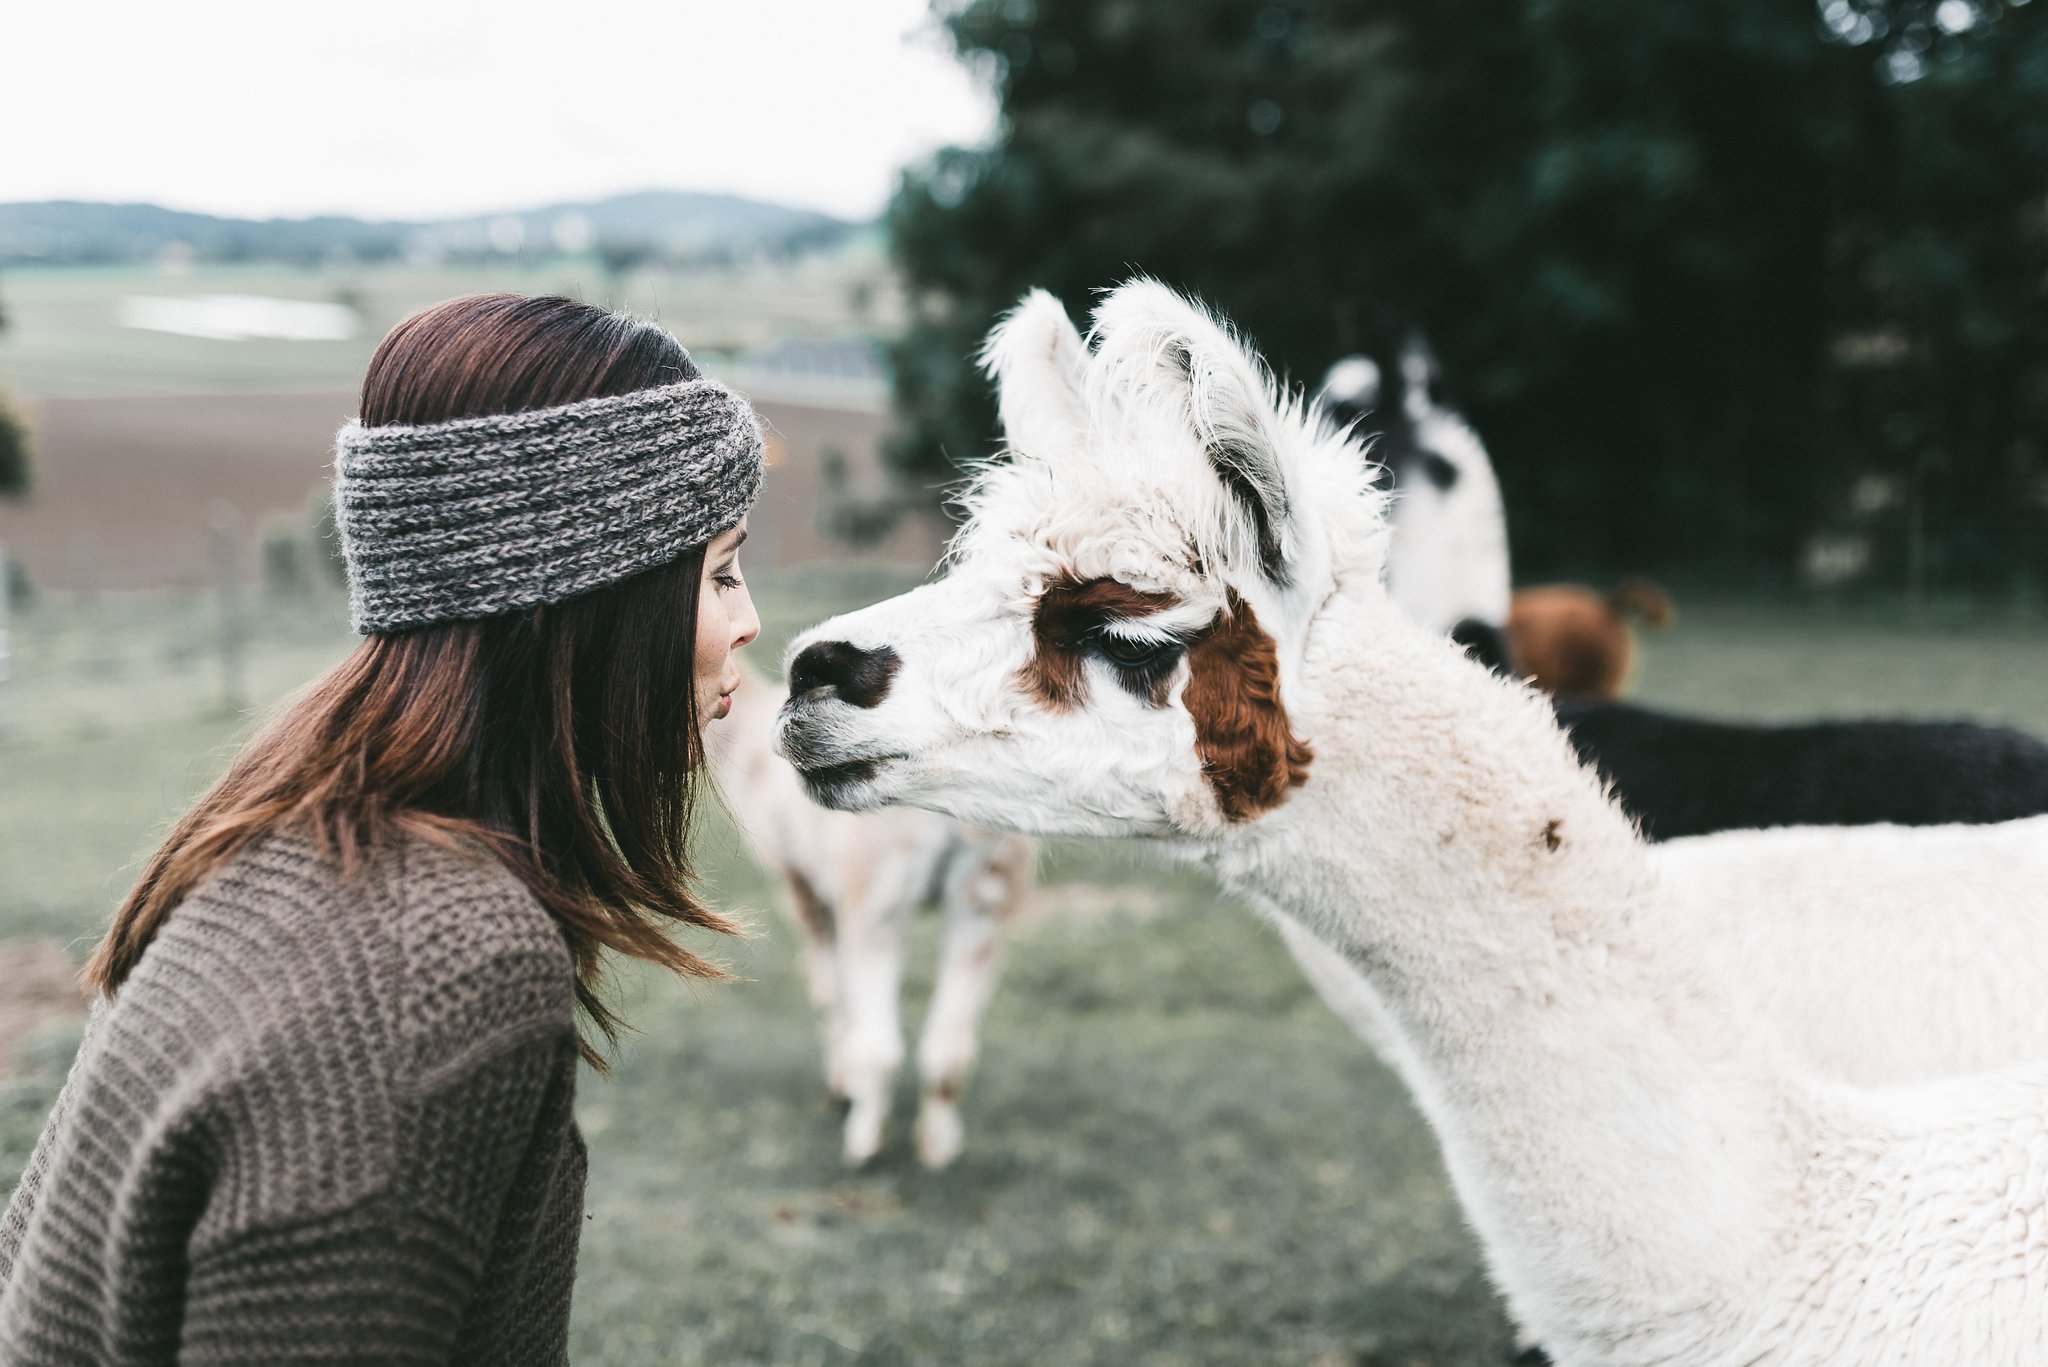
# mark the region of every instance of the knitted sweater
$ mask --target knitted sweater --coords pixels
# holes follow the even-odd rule
[[[83,1047],[0,1227],[0,1364],[30,1365],[563,1363],[586,1163],[572,1108],[577,1065],[571,958],[552,920],[499,863],[406,840],[346,879],[300,835],[272,834],[252,845],[174,911],[119,992],[96,1007]]]

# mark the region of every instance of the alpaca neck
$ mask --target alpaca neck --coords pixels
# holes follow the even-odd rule
[[[1580,767],[1540,698],[1495,678],[1439,638],[1411,626],[1383,600],[1351,602],[1340,595],[1324,607],[1293,685],[1296,722],[1316,750],[1309,785],[1219,860],[1224,878],[1269,900],[1349,960],[1371,985],[1404,1047],[1397,1061],[1441,1136],[1450,1170],[1502,1282],[1528,1326],[1568,1341],[1574,1330],[1555,1307],[1622,1304],[1604,1335],[1630,1337],[1672,1312],[1721,1295],[1755,1266],[1791,1171],[1779,1085],[1744,1052],[1732,1010],[1691,972],[1690,927],[1671,915],[1634,832]]]

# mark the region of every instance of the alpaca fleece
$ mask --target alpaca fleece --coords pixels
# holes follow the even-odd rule
[[[495,616],[567,599],[669,562],[740,522],[758,494],[763,472],[763,436],[748,402],[712,381],[696,378],[672,385],[531,411],[421,425],[345,425],[336,439],[335,505],[349,574],[353,623],[360,633],[389,632],[435,623]]]
[[[97,1004],[82,1050],[0,1226],[0,1359],[12,1367],[155,1367],[159,1364],[323,1362],[543,1364],[563,1362],[586,1169],[572,1110],[577,1065],[572,960],[551,918],[496,861],[408,841],[378,855],[347,879],[301,835],[263,837],[176,909],[118,994]]]

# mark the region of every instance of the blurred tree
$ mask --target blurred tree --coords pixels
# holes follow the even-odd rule
[[[1501,467],[1524,569],[1789,571],[1804,537],[1839,514],[1853,480],[1874,475],[1942,496],[1927,530],[1953,574],[1980,578],[2043,565],[2040,432],[2048,432],[2048,52],[2041,10],[2000,0],[1824,0],[1818,10],[1776,0],[1697,0],[1683,7],[1582,0],[972,0],[948,18],[959,52],[995,84],[1003,125],[989,148],[946,150],[902,180],[888,219],[914,312],[893,358],[904,425],[893,455],[925,474],[990,447],[992,407],[966,361],[997,314],[1035,283],[1085,310],[1089,292],[1141,270],[1200,293],[1243,325],[1275,362],[1310,383],[1334,357],[1422,324]]]
[[[31,468],[28,431],[25,423],[11,405],[5,391],[0,389],[0,496],[19,496],[26,493],[31,481]]]
[[[262,519],[256,531],[260,582],[266,596],[276,599],[293,599],[307,597],[313,592],[317,550],[312,538],[318,534],[317,529],[308,529],[304,518],[290,513],[272,512]]]
[[[331,488],[323,484],[308,494],[303,517],[315,555],[314,560],[331,584],[342,587],[347,585],[346,559],[338,526]]]
[[[1831,37],[1877,56],[1890,153],[1839,233],[1831,317],[1841,325],[1828,360],[1827,419],[1862,443],[1859,449],[1899,492],[1933,578],[1969,584],[2020,573],[2033,585],[2048,583],[2048,222],[2048,16],[2043,7],[1960,0],[1826,0],[1821,13]]]

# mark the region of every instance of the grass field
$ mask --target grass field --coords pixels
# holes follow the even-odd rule
[[[1270,934],[1191,874],[1164,871],[1127,847],[1062,845],[1047,856],[1038,910],[1019,934],[967,1103],[970,1137],[961,1163],[940,1175],[918,1170],[901,1127],[874,1168],[842,1170],[787,933],[727,828],[705,830],[703,863],[722,902],[747,910],[757,936],[715,947],[746,981],[695,988],[632,974],[620,985],[639,1030],[611,1080],[586,1078],[579,1109],[593,1158],[572,1356],[587,1364],[1297,1364],[1308,1367],[1497,1363],[1508,1331],[1446,1186],[1431,1137],[1395,1081],[1319,1007]],[[149,841],[248,726],[219,706],[204,603],[162,595],[73,606],[55,595],[17,621],[17,682],[3,697],[12,732],[0,745],[0,938],[55,935],[81,955]],[[1981,717],[2048,731],[2048,631],[2039,620],[1968,618],[1909,624],[1887,614],[1701,605],[1645,644],[1638,696],[1663,705],[1737,716],[1879,713]],[[252,692],[271,700],[345,651],[339,603],[268,606],[251,660]],[[77,1027],[58,1021],[28,1041],[14,1080],[0,1082],[0,1190],[12,1181],[60,1076]],[[885,575],[817,575],[765,588],[766,660],[795,625],[895,586]],[[913,969],[929,962],[928,925],[913,950]]]

